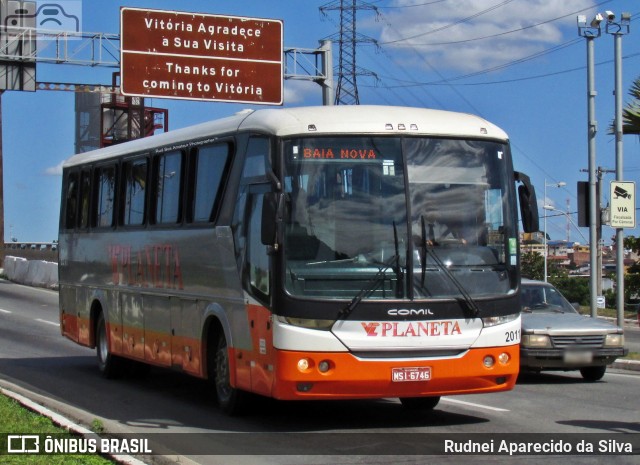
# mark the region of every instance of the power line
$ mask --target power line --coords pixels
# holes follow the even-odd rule
[[[499,37],[534,28],[560,20],[594,8],[595,7],[599,7],[607,3],[609,3],[613,0],[607,0],[594,6],[581,9],[562,16],[543,21],[538,23],[507,31],[490,35],[475,38],[444,42],[438,42],[419,44],[413,44],[417,46],[429,46],[452,45],[470,42],[474,42],[491,38]]]
[[[445,30],[462,23],[468,22],[469,20],[474,19],[480,16],[495,10],[507,4],[512,2],[514,0],[506,0],[502,2],[479,12],[461,19],[454,22],[438,28],[419,34],[412,36],[385,42],[378,43],[381,45],[386,45],[406,41]]]

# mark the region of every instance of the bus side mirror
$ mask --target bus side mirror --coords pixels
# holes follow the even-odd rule
[[[262,226],[261,233],[261,240],[262,244],[270,247],[269,253],[273,253],[277,251],[279,247],[279,225],[282,223],[283,197],[282,193],[269,192],[264,194],[261,219]]]
[[[530,181],[530,178],[526,175],[520,172],[515,172],[515,181],[520,181],[522,184],[518,188],[518,193],[520,206],[520,210],[523,226],[523,231],[527,233],[535,232],[539,231],[539,220],[537,202],[535,190]]]

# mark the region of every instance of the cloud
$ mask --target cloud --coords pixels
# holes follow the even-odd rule
[[[543,0],[479,2],[475,0],[459,0],[455,2],[437,2],[418,7],[408,7],[416,4],[415,0],[396,0],[393,5],[407,7],[384,11],[385,18],[378,41],[389,51],[417,53],[432,65],[444,69],[471,72],[499,65],[537,53],[567,40],[562,30],[569,27],[575,28],[576,12],[593,6],[593,1],[575,0]],[[556,21],[550,20],[564,17]]]
[[[65,161],[61,161],[58,165],[51,167],[45,169],[44,174],[48,176],[61,176],[62,174],[62,166],[64,162]]]
[[[320,86],[315,82],[300,80],[286,80],[284,87],[284,100],[285,104],[299,104],[310,98],[318,98],[321,94],[322,91]]]

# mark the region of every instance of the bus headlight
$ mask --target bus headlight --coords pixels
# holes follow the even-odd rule
[[[326,330],[330,330],[335,322],[334,320],[314,319],[308,319],[289,317],[278,315],[276,317],[279,322],[291,325],[308,329]]]
[[[606,347],[619,347],[624,346],[624,335],[622,334],[607,334],[605,338],[604,345]]]
[[[507,323],[513,321],[519,317],[519,313],[501,316],[483,317],[482,320],[484,327],[489,327]]]
[[[522,335],[521,345],[525,347],[538,348],[552,348],[550,338],[546,335],[532,334]]]

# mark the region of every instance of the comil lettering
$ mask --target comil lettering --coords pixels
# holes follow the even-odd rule
[[[414,316],[434,315],[430,309],[391,309],[387,311],[388,315],[395,316]]]

